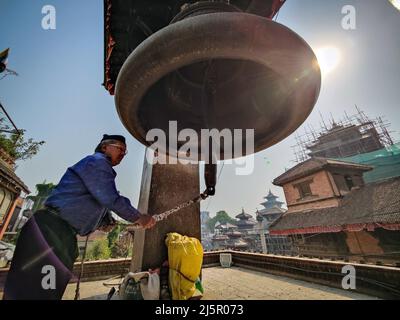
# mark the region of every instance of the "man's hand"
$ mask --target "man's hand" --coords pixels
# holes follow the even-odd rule
[[[150,215],[144,214],[142,214],[140,218],[133,223],[137,224],[143,228],[146,229],[153,227],[156,223],[155,219]]]

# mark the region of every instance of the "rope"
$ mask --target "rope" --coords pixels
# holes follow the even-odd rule
[[[90,235],[89,235],[86,237],[84,249],[82,256],[81,266],[80,271],[78,278],[75,294],[74,300],[79,300],[80,298],[80,284],[81,278],[83,274],[84,261],[86,257],[86,253],[87,249],[88,241]]]

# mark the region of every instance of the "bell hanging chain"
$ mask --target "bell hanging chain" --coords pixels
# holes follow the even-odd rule
[[[211,163],[205,165],[204,176],[206,186],[206,190],[202,193],[194,198],[178,205],[173,208],[158,214],[152,216],[155,220],[157,222],[167,219],[170,215],[174,213],[201,201],[206,199],[210,196],[215,196],[215,188],[217,180],[216,178],[217,166],[216,164]],[[128,230],[131,231],[137,230],[142,228],[137,224],[133,223],[128,225]]]
[[[151,216],[156,220],[154,221],[159,222],[166,219],[172,214],[183,209],[208,198],[209,197],[208,190],[207,190],[202,193],[194,198],[178,205],[173,208],[158,214]],[[142,229],[142,227],[137,224],[133,223],[128,225],[128,230],[131,231]]]

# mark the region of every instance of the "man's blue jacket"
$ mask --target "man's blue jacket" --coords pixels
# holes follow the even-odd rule
[[[62,218],[68,222],[81,235],[86,235],[94,231],[100,224],[103,218],[110,209],[124,219],[133,222],[137,220],[140,216],[140,212],[132,206],[128,199],[120,195],[116,188],[115,181],[116,173],[113,169],[110,161],[103,153],[96,153],[86,157],[71,167],[69,167],[57,186],[46,200],[45,205],[49,207],[56,208]]]

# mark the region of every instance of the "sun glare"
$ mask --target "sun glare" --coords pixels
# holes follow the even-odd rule
[[[399,10],[400,10],[400,0],[389,0],[389,1],[393,6]]]
[[[341,55],[339,50],[337,48],[333,47],[323,47],[325,48],[320,48],[315,51],[321,70],[322,75],[325,76],[335,70],[336,68],[339,64],[341,59]]]

